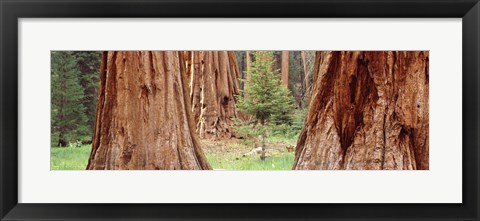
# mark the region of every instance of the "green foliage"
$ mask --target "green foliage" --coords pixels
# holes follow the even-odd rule
[[[87,117],[85,113],[85,108],[83,104],[84,98],[84,90],[80,84],[79,75],[80,73],[77,68],[77,62],[72,52],[66,52],[60,51],[51,53],[51,137],[51,143],[60,146],[65,146],[70,142],[84,139],[85,136],[89,135],[89,129],[87,123]]]
[[[247,85],[246,91],[242,92],[248,96],[239,97],[237,105],[240,111],[245,112],[253,117],[253,121],[249,122],[238,120],[235,121],[235,130],[243,137],[256,139],[261,135],[269,139],[269,137],[281,139],[292,140],[297,138],[303,126],[306,110],[299,109],[297,110],[294,109],[294,100],[287,88],[280,85],[280,75],[279,70],[271,70],[274,62],[273,56],[273,52],[260,51],[262,52],[254,52],[255,60],[252,64],[251,73],[246,73],[250,75],[250,79]]]
[[[272,70],[274,60],[272,51],[258,51],[254,53],[254,61],[251,68],[251,73],[247,73],[249,79],[246,90],[241,93],[238,97],[237,108],[242,111],[253,117],[253,121],[249,122],[238,122],[237,126],[240,133],[245,132],[256,135],[261,134],[267,134],[273,127],[284,124],[289,125],[292,123],[293,99],[287,88],[280,85],[280,75],[278,70]]]
[[[295,109],[292,116],[292,122],[289,124],[268,124],[264,126],[258,125],[254,126],[247,122],[236,119],[234,119],[235,123],[235,131],[245,138],[256,138],[261,135],[266,135],[267,141],[275,142],[280,141],[291,141],[295,142],[304,125],[304,122],[307,111],[307,109]],[[254,142],[250,139],[245,139],[241,142]]]
[[[260,125],[262,124],[254,124],[254,122],[247,121],[243,121],[237,118],[233,119],[234,123],[235,132],[239,133],[240,137],[247,138],[246,140],[245,138],[245,142],[255,142],[250,139],[252,138],[258,138],[260,135],[267,136],[270,134],[271,127],[270,124]]]
[[[101,52],[95,51],[76,51],[71,54],[76,60],[77,65],[77,69],[80,73],[79,77],[79,81],[84,91],[84,98],[82,101],[82,103],[85,108],[85,113],[87,116],[87,123],[90,130],[90,133],[94,125],[96,110],[100,74]]]
[[[296,139],[301,131],[304,125],[304,122],[307,111],[307,109],[296,109],[292,117],[292,123],[290,124],[284,124],[276,125],[270,128],[271,132],[271,136],[276,137],[283,137],[287,139]]]

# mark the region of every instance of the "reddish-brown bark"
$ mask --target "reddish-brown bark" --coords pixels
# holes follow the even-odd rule
[[[239,93],[239,81],[240,75],[235,53],[224,51],[193,51],[187,59],[192,64],[189,71],[192,109],[195,119],[197,132],[201,138],[206,138],[221,139],[230,138],[236,135],[231,127],[233,123],[233,118],[237,118],[236,103],[236,97]]]
[[[116,169],[120,170],[125,169],[143,170],[154,169],[181,169],[185,170],[206,169],[211,169],[200,147],[200,143],[195,131],[194,119],[192,115],[187,85],[186,72],[182,53],[170,51],[165,52],[155,51],[129,51],[125,52],[104,52],[102,56],[102,62],[100,74],[101,84],[99,90],[97,113],[91,153],[88,164],[87,169],[95,170]]]
[[[289,78],[289,51],[282,51],[281,71],[281,84],[286,87],[288,88]]]
[[[312,93],[305,124],[297,143],[294,169],[369,169],[373,170],[390,169],[400,170],[405,169],[416,169],[425,170],[429,169],[429,100],[428,96],[429,88],[429,55],[428,51],[414,52],[356,52],[317,52]]]

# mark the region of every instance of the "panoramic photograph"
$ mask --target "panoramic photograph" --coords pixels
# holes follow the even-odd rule
[[[429,170],[429,51],[51,51],[51,133],[50,170]]]

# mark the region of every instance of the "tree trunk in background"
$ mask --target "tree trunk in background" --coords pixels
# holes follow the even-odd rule
[[[239,69],[240,77],[240,79],[245,79],[246,71],[246,51],[235,51],[236,56]],[[242,81],[240,81],[240,90],[244,90],[244,82]]]
[[[276,71],[281,71],[282,67],[282,51],[275,51],[274,53],[274,57],[275,61],[273,66],[273,70]]]
[[[87,169],[133,169],[137,170],[160,169],[181,169],[185,170],[206,169],[211,169],[200,147],[199,139],[195,133],[195,129],[188,92],[185,66],[182,65],[181,52],[137,51],[130,51],[126,52],[103,52],[102,57],[102,62],[100,74],[100,83],[95,128],[91,153],[88,164]]]
[[[190,71],[190,81],[192,110],[196,124],[196,130],[201,138],[227,139],[236,136],[231,127],[233,123],[232,119],[237,117],[236,104],[236,100],[235,96],[239,94],[240,87],[239,82],[240,74],[235,52],[219,51],[194,51],[189,58],[192,64]]]
[[[307,99],[307,104],[309,103],[310,99],[310,88],[309,73],[307,61],[306,52],[304,51],[302,51],[301,54],[303,66],[304,72],[304,76],[305,92]]]
[[[244,91],[246,91],[249,83],[251,80],[251,70],[253,59],[252,52],[248,51],[246,51],[246,79],[244,85]],[[249,95],[246,93],[243,95],[246,97]]]
[[[201,83],[203,80],[203,63],[202,65],[204,53],[203,51],[196,51],[194,52],[186,52],[189,53],[187,58],[185,58],[187,65],[187,75],[189,79],[190,91],[190,99],[192,111],[194,118],[195,125],[197,125],[199,121],[200,117],[201,109],[201,105],[202,87]]]
[[[281,67],[282,65],[281,72],[281,84],[286,87],[288,88],[289,72],[289,51],[282,51],[282,60]]]
[[[330,51],[320,51],[318,52],[314,52],[310,55],[314,58],[311,59],[313,63],[313,72],[310,74],[314,75],[312,76],[313,80],[310,82],[315,82],[320,81],[322,80],[317,78],[321,77],[320,78],[326,73],[322,72],[320,74],[320,67],[324,62],[325,58],[332,52]],[[310,85],[310,90],[312,90],[313,86],[314,85]],[[308,60],[308,55],[307,58]]]
[[[324,51],[318,52],[319,56],[316,56],[316,52],[312,51],[303,51],[301,52],[303,68],[305,73],[304,77],[304,81],[305,91],[307,102],[307,107],[311,97],[312,82],[315,78],[314,74],[315,72],[315,61],[317,57],[320,59],[322,56],[322,54],[328,53],[328,51]],[[320,64],[320,62],[317,63]]]
[[[315,67],[316,76],[313,85],[311,100],[304,127],[297,143],[294,169],[369,169],[373,170],[390,169],[416,169],[425,170],[429,169],[429,52],[329,52],[322,54],[318,51]]]

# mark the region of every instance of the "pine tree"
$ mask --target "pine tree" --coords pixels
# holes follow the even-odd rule
[[[77,51],[72,53],[76,59],[77,67],[79,71],[79,82],[83,89],[84,93],[84,97],[82,103],[85,108],[85,114],[87,118],[87,122],[88,130],[89,134],[93,133],[98,92],[99,83],[100,79],[99,78],[100,74],[99,72],[100,68],[101,52],[97,51]]]
[[[273,52],[271,51],[258,51],[254,53],[254,61],[249,74],[250,78],[246,83],[248,86],[244,92],[249,96],[239,96],[238,108],[250,115],[254,117],[253,125],[260,125],[264,126],[268,124],[273,125],[287,124],[291,123],[291,116],[293,109],[293,99],[286,87],[281,86],[279,70],[271,70],[274,63]]]
[[[85,107],[83,106],[84,92],[79,80],[79,72],[77,69],[77,61],[71,52],[51,52],[51,86],[51,100],[51,126],[52,134],[51,139],[52,145],[62,146],[66,146],[68,143],[77,141],[88,135],[87,120],[85,113]]]

